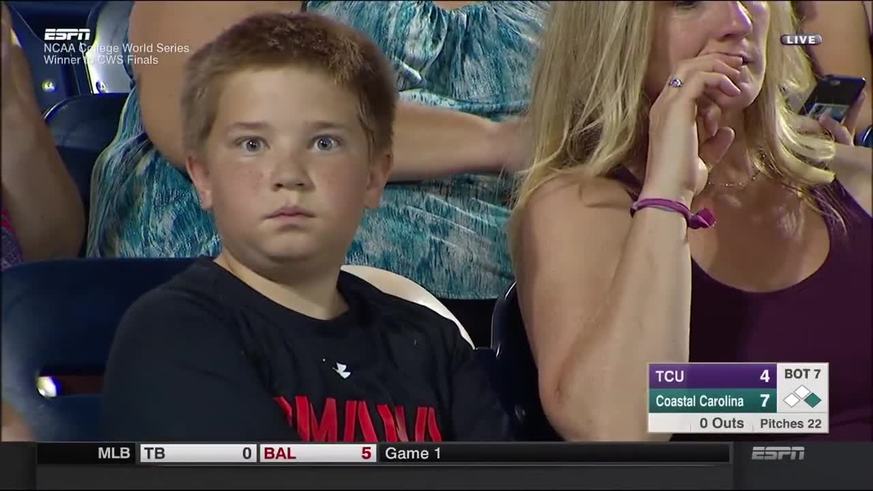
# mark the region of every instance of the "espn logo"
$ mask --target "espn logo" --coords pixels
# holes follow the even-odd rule
[[[783,34],[780,39],[782,44],[789,46],[801,46],[818,45],[822,43],[822,36],[818,34]]]
[[[45,41],[70,41],[74,40],[79,41],[86,41],[90,40],[91,32],[89,28],[46,28],[44,38]]]
[[[781,460],[796,460],[800,461],[804,460],[805,452],[805,447],[801,446],[754,446],[752,449],[751,460],[756,461]]]

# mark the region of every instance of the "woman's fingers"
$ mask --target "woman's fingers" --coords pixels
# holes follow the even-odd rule
[[[674,92],[663,99],[659,98],[662,105],[669,106],[674,105],[694,117],[700,115],[698,106],[705,105],[719,93],[731,97],[740,95],[741,91],[730,78],[724,74],[715,72],[698,72],[688,75],[687,79],[683,79],[682,87],[668,87],[664,89]]]
[[[735,138],[735,131],[729,127],[720,127],[712,138],[710,138],[701,145],[699,153],[701,158],[706,164],[711,165],[717,164],[724,156]]]
[[[831,134],[836,142],[847,145],[853,145],[853,134],[848,128],[831,117],[831,111],[828,110],[818,118],[818,122],[827,132]]]
[[[722,115],[722,111],[720,107],[708,97],[704,96],[698,103],[698,114],[704,122],[704,126],[702,129],[704,132],[705,140],[714,137],[719,128]]]
[[[677,65],[675,76],[682,77],[697,72],[715,72],[722,73],[734,80],[739,80],[741,75],[740,68],[742,65],[742,58],[738,56],[733,56],[716,53],[681,61]]]

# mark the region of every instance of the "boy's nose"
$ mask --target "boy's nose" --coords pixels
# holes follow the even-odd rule
[[[305,188],[312,184],[302,166],[298,162],[292,161],[283,161],[274,166],[271,178],[272,187],[275,189],[294,189]]]

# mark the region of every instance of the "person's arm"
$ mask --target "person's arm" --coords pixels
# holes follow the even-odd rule
[[[166,53],[155,53],[158,63],[132,66],[139,96],[143,124],[149,138],[172,165],[185,172],[185,154],[182,141],[181,91],[185,64],[196,51],[214,39],[223,31],[251,15],[270,12],[295,12],[300,10],[302,1],[174,1],[146,2],[136,1],[132,9],[129,19],[128,39],[134,45],[155,46],[159,43],[184,46],[182,52]]]
[[[821,115],[818,120],[804,119],[802,122],[806,131],[819,132],[824,130],[831,135],[835,142],[835,155],[828,165],[842,185],[862,208],[871,215],[871,170],[873,170],[873,152],[870,148],[854,146],[852,133],[849,128],[854,126],[865,109],[866,99],[862,96],[847,113],[845,121],[842,125],[827,114]]]
[[[514,172],[528,166],[530,138],[523,120],[519,119],[497,122],[458,111],[402,102],[398,104],[394,130],[394,164],[390,177],[390,181],[403,181],[422,180],[463,173],[483,173]]]
[[[540,398],[547,418],[562,438],[581,441],[667,439],[667,434],[648,434],[646,418],[646,365],[651,362],[687,362],[689,350],[691,260],[685,221],[681,215],[648,208],[639,211],[632,219],[628,212],[631,200],[619,184],[602,179],[594,180],[583,188],[570,180],[555,180],[542,187],[521,213],[518,238],[517,275],[520,306],[539,375]]]
[[[85,221],[83,206],[76,187],[57,151],[53,137],[43,120],[35,95],[27,61],[20,46],[13,41],[9,15],[4,4],[2,10],[2,122],[3,134],[2,157],[2,202],[9,215],[25,260],[34,261],[77,255],[84,235]]]
[[[873,178],[871,174],[873,158],[873,148],[859,147],[840,144],[836,144],[836,154],[834,158],[829,164],[830,169],[834,172],[840,183],[863,209],[870,215],[873,202],[873,191],[871,191]]]
[[[135,303],[125,315],[114,340],[105,377],[103,399],[103,426],[105,437],[112,440],[143,441],[221,441],[298,440],[296,433],[286,422],[281,410],[258,377],[252,364],[244,354],[240,341],[231,333],[225,321],[209,308],[179,294],[151,292]]]
[[[582,179],[579,175],[557,178],[540,187],[524,208],[517,210],[520,220],[516,258],[520,306],[539,375],[540,396],[547,419],[566,440],[633,440],[669,438],[667,434],[647,433],[647,364],[653,362],[681,363],[689,360],[691,289],[691,254],[685,217],[677,212],[645,207],[630,217],[631,199],[619,183],[603,178]],[[741,58],[713,53],[678,62],[672,73],[683,82],[680,90],[674,87],[663,88],[649,110],[649,135],[645,174],[639,199],[667,199],[691,209],[693,197],[704,188],[708,178],[707,164],[721,161],[736,136],[733,129],[721,126],[705,94],[731,98],[742,92],[734,82],[740,75]]]
[[[863,77],[867,80],[866,95],[866,110],[862,111],[855,128],[859,131],[873,124],[873,99],[870,85],[873,81],[873,61],[871,61],[870,40],[871,33],[863,3],[859,1],[811,1],[803,2],[801,30],[807,33],[813,33],[822,35],[822,43],[809,48],[815,66],[820,75],[834,74]]]
[[[144,126],[155,147],[177,168],[184,170],[185,157],[182,142],[182,126],[180,100],[183,70],[186,61],[200,48],[230,26],[253,14],[274,11],[287,12],[299,10],[301,2],[137,2],[131,12],[129,37],[133,44],[180,44],[189,47],[188,52],[156,54],[159,63],[133,66],[139,92]],[[394,163],[391,180],[419,180],[464,172],[477,173],[516,170],[526,165],[526,138],[520,138],[524,126],[516,122],[496,123],[483,118],[451,110],[430,107],[407,102],[399,102],[397,111],[394,142]]]

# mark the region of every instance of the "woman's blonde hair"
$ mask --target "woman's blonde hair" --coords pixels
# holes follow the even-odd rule
[[[606,175],[617,167],[646,154],[648,101],[644,91],[644,84],[653,36],[655,2],[612,1],[608,2],[555,2],[543,40],[533,82],[533,96],[529,115],[535,133],[533,164],[524,174],[515,197],[511,235],[520,212],[542,185],[559,176],[570,174],[581,178]],[[822,136],[799,133],[802,119],[789,107],[788,96],[803,97],[816,81],[803,48],[781,45],[780,34],[795,32],[796,21],[790,2],[770,2],[770,24],[766,49],[767,68],[760,95],[745,112],[746,133],[751,150],[761,158],[756,164],[762,172],[794,189],[812,203],[811,187],[832,182],[834,175],[819,165],[834,156],[834,143]]]

